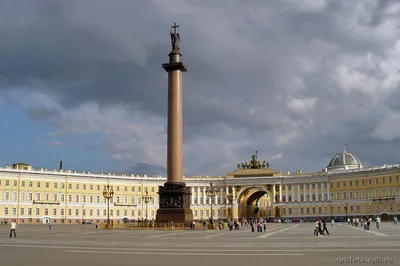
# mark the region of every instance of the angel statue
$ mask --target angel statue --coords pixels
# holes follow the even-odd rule
[[[180,26],[175,25],[177,24],[175,22],[174,26],[172,26],[170,31],[171,39],[172,48],[172,52],[179,52],[180,48],[180,37],[179,33],[176,32],[176,28]]]

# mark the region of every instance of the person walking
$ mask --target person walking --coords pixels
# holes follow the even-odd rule
[[[48,227],[49,225],[49,230],[51,230],[52,226],[51,220],[50,222],[49,220]]]
[[[322,232],[323,234],[326,230],[327,235],[329,235],[329,233],[326,226],[326,219],[324,219],[322,223],[323,223],[323,228]]]
[[[16,225],[15,221],[12,221],[10,227],[11,231],[10,229],[10,238],[12,238],[12,234],[14,234],[15,239],[16,237]]]

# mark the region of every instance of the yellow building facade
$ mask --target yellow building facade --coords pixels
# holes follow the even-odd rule
[[[324,170],[316,173],[281,173],[270,168],[268,164],[257,160],[257,155],[253,155],[252,160],[239,164],[236,170],[223,176],[199,177],[185,177],[184,181],[191,187],[191,209],[196,220],[212,219],[235,219],[263,217],[273,217],[310,220],[320,217],[333,218],[337,220],[344,220],[352,217],[381,216],[384,221],[400,215],[400,170],[399,165],[388,165],[364,168],[356,156],[344,151],[335,155]],[[115,193],[110,200],[110,218],[113,222],[121,223],[127,220],[155,220],[158,204],[158,186],[166,183],[166,177],[157,176],[117,175],[111,173],[95,173],[58,170],[34,169],[24,163],[0,168],[0,221],[7,222],[15,219],[19,223],[78,223],[85,221],[101,223],[106,221],[108,212],[107,201],[102,194],[108,183]],[[209,194],[210,182],[218,190],[213,196]]]

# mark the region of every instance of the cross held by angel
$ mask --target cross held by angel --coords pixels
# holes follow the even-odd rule
[[[180,26],[175,23],[173,24],[175,25],[171,26],[170,34],[171,36],[172,52],[179,52],[180,48],[180,37],[179,33],[176,32],[176,29]]]

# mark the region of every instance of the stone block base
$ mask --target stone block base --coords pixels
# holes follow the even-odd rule
[[[186,187],[186,184],[182,182],[171,183],[167,182],[163,186],[159,186],[159,209],[157,210],[156,221],[159,222],[165,222],[184,223],[193,221],[193,214],[190,208],[191,197],[190,187]]]

